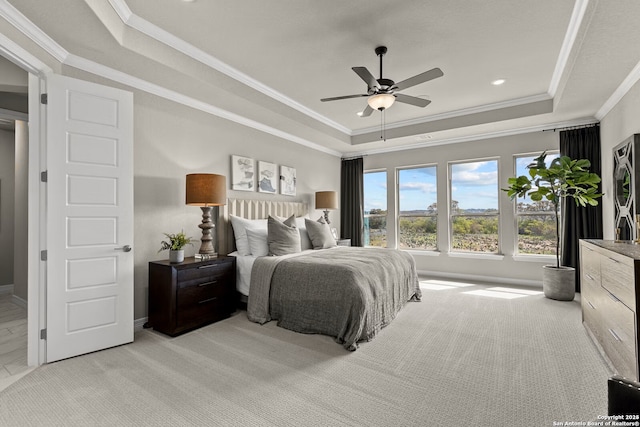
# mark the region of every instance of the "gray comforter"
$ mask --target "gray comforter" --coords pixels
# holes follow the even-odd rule
[[[381,328],[390,323],[402,307],[410,300],[420,300],[421,295],[414,260],[409,253],[388,249],[345,247],[338,247],[330,249],[311,251],[277,257],[259,257],[253,265],[247,311],[250,320],[261,324],[276,319],[279,326],[302,333],[317,333],[332,336],[348,350],[357,350],[358,342],[371,340]]]

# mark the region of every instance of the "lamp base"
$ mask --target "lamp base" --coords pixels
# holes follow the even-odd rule
[[[202,216],[202,223],[197,226],[202,229],[201,246],[199,250],[199,254],[206,255],[216,255],[215,249],[213,245],[213,241],[212,232],[215,226],[211,220],[211,216],[212,208],[210,205],[201,207],[203,213]]]
[[[324,213],[324,219],[327,224],[330,224],[329,215],[329,210],[325,210],[323,211]]]

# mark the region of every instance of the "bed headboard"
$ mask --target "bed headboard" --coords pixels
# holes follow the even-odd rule
[[[226,205],[219,207],[218,216],[218,231],[219,254],[227,254],[235,250],[235,240],[232,227],[228,216],[233,215],[248,219],[264,219],[271,215],[282,217],[288,217],[292,215],[302,216],[308,213],[308,205],[306,202],[296,201],[290,202],[263,200],[233,199],[228,199]]]

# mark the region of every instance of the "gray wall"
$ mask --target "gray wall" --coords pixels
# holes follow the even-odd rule
[[[553,132],[538,132],[462,143],[437,146],[368,156],[364,158],[365,170],[375,170],[386,169],[387,175],[388,212],[391,212],[387,220],[388,234],[396,233],[393,213],[396,202],[396,168],[428,164],[437,164],[438,206],[447,206],[448,182],[448,162],[492,158],[499,158],[499,188],[506,187],[508,178],[514,175],[514,155],[526,154],[558,149],[558,135]],[[447,253],[445,247],[439,247],[442,252],[412,251],[419,271],[445,277],[472,278],[482,277],[492,281],[505,281],[535,285],[540,285],[542,278],[541,266],[553,262],[556,258],[548,257],[514,257],[516,236],[513,202],[502,191],[498,202],[501,214],[500,225],[500,247],[504,257],[470,254],[463,257],[454,257]],[[448,231],[448,217],[443,209],[438,218],[438,238],[441,243],[447,239]]]
[[[603,195],[603,223],[605,239],[615,239],[614,200],[615,194],[613,176],[613,148],[630,136],[636,133],[640,133],[640,83],[636,83],[618,103],[601,121],[602,161]]]
[[[13,131],[0,130],[0,286],[13,284],[14,254],[14,159],[14,150],[15,140]]]
[[[24,301],[27,301],[27,291],[28,287],[27,278],[28,266],[27,262],[28,252],[28,241],[27,237],[28,233],[28,123],[21,121],[15,121],[15,177],[14,234],[14,296]]]

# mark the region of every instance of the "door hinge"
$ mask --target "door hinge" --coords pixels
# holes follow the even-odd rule
[[[40,332],[40,339],[45,340],[47,339],[47,329],[41,329]]]
[[[46,171],[42,171],[40,175],[41,182],[47,182],[48,180],[48,171],[44,170]]]
[[[41,104],[48,104],[48,94],[44,93],[45,94],[41,94],[40,97]]]
[[[41,261],[47,261],[47,250],[42,250],[41,253],[40,258],[41,256]]]

